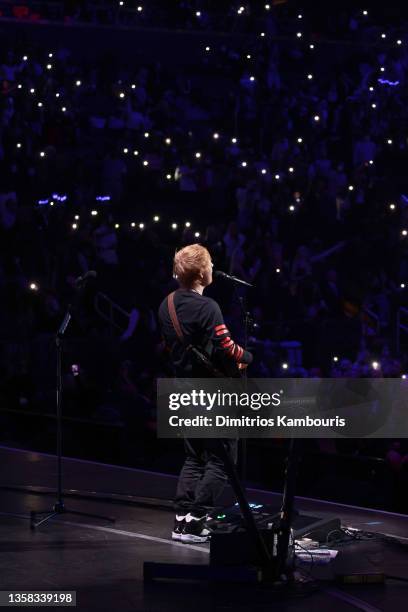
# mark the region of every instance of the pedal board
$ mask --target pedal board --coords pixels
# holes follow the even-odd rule
[[[235,565],[256,564],[258,558],[254,543],[248,533],[243,519],[240,513],[240,507],[236,505],[221,511],[212,513],[207,520],[212,532],[210,543],[210,565]],[[293,539],[298,540],[307,537],[320,543],[326,543],[330,533],[337,531],[341,526],[340,518],[333,516],[318,516],[305,513],[300,513],[296,511],[292,520]],[[273,558],[275,554],[276,544],[276,534],[279,523],[280,508],[267,505],[249,503],[251,509],[259,530]]]

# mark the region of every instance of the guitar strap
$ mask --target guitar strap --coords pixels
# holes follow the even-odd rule
[[[169,313],[175,330],[180,341],[184,343],[185,339],[177,316],[174,304],[174,296],[175,292],[168,295],[167,301]]]

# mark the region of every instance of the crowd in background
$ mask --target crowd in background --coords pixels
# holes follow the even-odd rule
[[[158,376],[169,373],[157,324],[157,306],[172,287],[173,249],[196,241],[208,246],[216,266],[255,285],[253,290],[233,290],[217,281],[208,292],[220,302],[228,325],[238,342],[243,343],[242,298],[253,319],[248,338],[255,357],[251,376],[294,376],[401,377],[407,364],[404,352],[395,352],[395,324],[398,308],[406,305],[408,201],[406,194],[408,40],[401,29],[374,22],[356,11],[326,23],[320,37],[332,35],[359,43],[350,45],[323,43],[310,37],[311,16],[258,10],[243,28],[247,35],[244,47],[202,45],[201,65],[174,66],[158,62],[121,60],[108,52],[97,60],[80,58],[64,46],[51,49],[12,36],[0,42],[0,335],[3,343],[0,358],[1,394],[11,408],[53,407],[53,336],[69,303],[76,304],[64,374],[68,413],[127,422],[136,403],[149,429],[154,430],[154,382]],[[94,299],[101,291],[131,316],[112,335],[110,326],[95,310]],[[93,269],[97,275],[79,298],[74,279]],[[201,27],[211,29],[223,11],[220,2],[213,16],[208,2]],[[87,3],[73,3],[72,18],[85,18]],[[392,462],[403,462],[404,450],[392,448]],[[184,2],[184,15],[193,20],[192,5]],[[155,11],[142,11],[150,26]],[[167,25],[172,28],[177,21],[174,13]]]

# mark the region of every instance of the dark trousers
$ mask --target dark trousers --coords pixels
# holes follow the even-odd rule
[[[201,517],[214,509],[216,501],[225,487],[227,480],[227,475],[219,449],[219,444],[222,440],[189,438],[184,440],[186,456],[185,461],[179,476],[174,506],[177,514],[184,515],[190,513],[197,517]],[[233,439],[223,440],[224,446],[235,464],[237,460],[237,441]]]

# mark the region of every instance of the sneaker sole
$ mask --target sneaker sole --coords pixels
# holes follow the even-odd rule
[[[172,532],[171,539],[174,540],[180,541],[182,538],[182,534],[180,533]]]
[[[203,543],[207,542],[210,540],[210,536],[199,536],[191,534],[182,534],[180,538],[182,542],[186,542]]]

